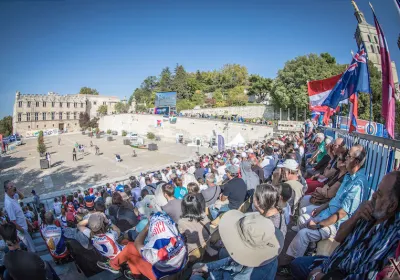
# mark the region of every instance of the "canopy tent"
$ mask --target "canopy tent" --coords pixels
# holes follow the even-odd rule
[[[246,142],[242,135],[239,132],[230,142],[225,145],[228,147],[244,147],[246,144]]]

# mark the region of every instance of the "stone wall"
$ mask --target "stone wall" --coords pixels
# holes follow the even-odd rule
[[[273,106],[265,106],[259,105],[261,106],[242,106],[230,107],[210,108],[202,109],[182,110],[181,113],[184,114],[200,114],[205,113],[203,114],[220,115],[236,115],[241,116],[244,118],[264,118],[269,120],[273,120],[279,117],[279,111],[274,113],[274,109]]]
[[[112,115],[101,117],[99,124],[100,129],[104,131],[109,129],[113,130],[117,130],[119,135],[124,131],[137,133],[142,136],[147,134],[148,132],[152,132],[156,135],[161,137],[163,141],[176,141],[177,134],[183,134],[184,140],[192,140],[196,138],[202,139],[203,143],[207,143],[213,135],[213,130],[217,134],[223,135],[227,144],[230,141],[239,133],[248,141],[263,140],[266,135],[272,135],[273,131],[272,127],[228,122],[212,120],[178,117],[176,124],[171,124],[167,121],[163,121],[163,117],[158,115],[123,114]],[[162,120],[162,127],[156,127],[157,120]]]

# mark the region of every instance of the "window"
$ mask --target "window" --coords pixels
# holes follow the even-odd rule
[[[30,126],[28,126],[28,129],[30,129]]]
[[[22,107],[22,101],[19,101],[18,103],[18,107]]]
[[[378,53],[380,53],[380,48],[381,47],[377,46]]]
[[[77,108],[77,104],[78,103],[74,102],[74,108]]]
[[[46,128],[46,125],[44,125],[44,128]]]
[[[81,108],[83,108],[83,103],[81,103]]]
[[[98,103],[95,101],[92,103],[95,105]]]
[[[42,114],[42,119],[45,120],[46,120],[46,113],[44,111]]]
[[[59,112],[59,120],[62,120],[62,112]]]
[[[41,103],[37,101],[36,103],[36,107],[39,107],[39,103]]]
[[[67,120],[71,119],[70,118],[70,112],[67,112]]]
[[[72,114],[74,115],[74,119],[76,119],[77,113],[75,112]]]
[[[39,128],[38,124],[37,127],[38,128]]]
[[[55,102],[52,102],[52,107],[56,106],[55,105]]]
[[[51,112],[51,120],[55,120],[55,112]]]
[[[46,107],[46,102],[43,102],[43,107]]]
[[[378,44],[378,41],[376,36],[374,36],[375,43]]]
[[[75,123],[75,126],[77,126],[77,123]]]
[[[54,123],[53,126],[54,128]]]
[[[104,100],[103,105],[106,105],[106,102]]]
[[[373,45],[371,45],[371,49],[372,53],[375,53],[375,50]]]
[[[70,102],[67,102],[67,108],[70,108]]]
[[[18,113],[18,122],[21,122],[22,114],[20,113]]]
[[[27,103],[27,107],[30,107],[31,106],[31,102],[29,100]]]
[[[35,113],[35,121],[38,121],[38,114],[40,113],[36,112]]]
[[[62,106],[62,102],[61,101],[59,105],[60,105],[61,108]]]
[[[370,35],[367,35],[369,42],[372,42]]]
[[[27,112],[26,119],[28,121],[30,121],[30,117],[31,117],[29,112],[28,114]]]

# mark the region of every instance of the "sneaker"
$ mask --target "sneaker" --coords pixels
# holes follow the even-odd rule
[[[292,231],[297,232],[299,231],[299,227],[297,226],[292,226],[291,229]]]
[[[123,273],[125,278],[131,280],[137,280],[140,278],[135,277],[134,273],[133,275],[132,272],[129,270],[124,270],[124,272]]]
[[[114,274],[118,274],[119,272],[119,270],[116,270],[110,266],[109,261],[105,262],[102,262],[98,261],[96,265],[102,269],[107,270],[112,273]]]

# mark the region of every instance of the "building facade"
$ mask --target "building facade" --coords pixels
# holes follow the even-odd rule
[[[377,31],[375,26],[368,24],[363,13],[359,9],[357,5],[354,0],[352,0],[352,4],[354,8],[355,12],[354,14],[356,18],[358,23],[357,28],[355,33],[355,37],[358,47],[363,43],[367,51],[369,60],[373,63],[376,68],[381,72],[381,59],[379,43]],[[398,84],[399,80],[398,79],[398,75],[396,66],[394,61],[392,61],[392,70],[394,82],[396,86],[396,91],[399,92]]]
[[[22,94],[17,91],[15,99],[13,115],[13,133],[17,133],[26,137],[33,136],[35,132],[40,130],[52,132],[56,132],[61,130],[71,132],[80,130],[79,121],[80,113],[88,113],[91,119],[97,116],[97,110],[100,105],[107,105],[108,110],[108,114],[113,113],[115,104],[120,100],[116,97],[98,96],[74,94],[68,95],[61,95],[51,92],[46,95],[34,94]]]

